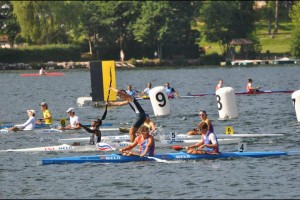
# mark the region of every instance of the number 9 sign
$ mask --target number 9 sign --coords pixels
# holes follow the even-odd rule
[[[155,116],[160,116],[169,115],[170,113],[170,103],[164,87],[162,86],[158,86],[153,88],[149,91],[149,95],[152,106],[154,113]]]

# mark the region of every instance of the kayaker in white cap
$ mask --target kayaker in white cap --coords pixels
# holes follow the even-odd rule
[[[81,128],[79,124],[79,117],[75,115],[75,109],[71,107],[65,112],[67,112],[70,118],[70,124],[65,126],[65,127],[60,126],[56,129],[64,130],[75,129],[79,129]]]
[[[29,118],[25,123],[21,124],[15,125],[12,127],[7,130],[13,131],[28,130],[33,130],[35,127],[36,122],[35,115],[35,110],[31,109],[32,110],[27,110],[27,113]]]

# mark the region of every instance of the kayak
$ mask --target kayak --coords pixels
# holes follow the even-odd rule
[[[61,130],[53,128],[49,129],[42,129],[34,130],[35,132],[40,133],[64,133],[62,132],[69,133],[75,133],[84,131],[85,133],[85,130],[83,129],[75,129],[65,130]],[[102,128],[99,130],[104,131],[120,131],[120,128]]]
[[[48,125],[43,123],[41,124],[37,124],[35,125],[35,129],[48,128],[50,128],[50,126],[54,126],[55,127],[59,126],[59,124],[53,125]],[[4,124],[6,125],[1,125],[0,128],[1,129],[9,128],[15,125],[13,124]],[[101,127],[106,126],[112,126],[112,123],[103,123],[101,126]],[[90,124],[84,124],[82,125],[87,126],[88,126],[89,128]]]
[[[235,92],[236,95],[243,95],[260,94],[270,94],[287,93],[292,93],[295,91],[291,90],[264,90],[266,91],[262,91],[250,92],[251,93],[245,92]],[[215,95],[215,93],[209,93],[195,94],[191,94],[189,93],[185,96],[180,96],[181,98],[185,98],[198,97],[210,95]]]
[[[181,144],[194,143],[199,142],[200,138],[199,136],[198,139],[199,140],[189,140],[177,139],[173,140],[166,138],[168,139],[164,139],[158,140],[155,142],[156,146],[164,146],[168,145]],[[90,137],[83,137],[79,138],[75,138],[59,139],[58,141],[59,143],[68,144],[73,144],[74,142],[81,143],[87,143],[90,141]],[[122,135],[118,136],[103,136],[101,137],[101,141],[108,141],[112,142],[121,141],[129,141],[130,139],[129,135]],[[238,138],[228,138],[226,139],[218,139],[219,144],[236,144],[240,142],[240,139]]]
[[[125,147],[131,144],[130,142],[122,142],[118,143],[98,143],[95,145],[90,145],[76,146],[65,144],[53,146],[38,147],[30,148],[18,149],[14,149],[0,150],[0,152],[41,152],[50,151],[54,152],[59,151],[73,151],[77,152],[92,151],[110,151]]]
[[[249,157],[257,157],[255,158],[263,157],[267,157],[284,156],[298,154],[300,153],[300,151],[292,151],[288,152],[278,151],[265,151],[261,152],[222,152],[218,154],[188,154],[184,152],[170,153],[157,154],[152,157],[128,156],[123,156],[120,154],[97,155],[85,156],[63,157],[57,158],[45,158],[41,161],[43,165],[55,164],[76,163],[84,163],[88,162],[99,163],[120,163],[129,162],[152,161],[156,161],[160,160],[163,161],[186,160],[212,159],[232,158]]]
[[[268,137],[281,137],[285,135],[283,134],[229,134],[227,135],[223,134],[219,134],[221,135],[217,135],[218,139],[219,142],[227,145],[230,140],[222,140],[225,139],[232,139],[247,138]],[[170,135],[160,135],[156,136],[156,139],[163,140],[187,140],[196,139],[200,140],[201,139],[201,135],[192,135],[182,134],[178,134],[173,137]],[[90,139],[89,137],[82,137],[80,138],[73,138],[59,139],[58,142],[61,143],[71,144],[75,142],[84,143],[88,143]],[[102,136],[102,140],[105,141],[105,140],[112,141],[121,141],[130,140],[129,135],[121,135],[119,136]],[[238,140],[231,140],[231,143],[236,143],[234,142]],[[176,143],[175,141],[174,144]]]
[[[64,73],[62,72],[46,72],[45,75],[42,75],[40,76],[60,76],[64,76]],[[19,75],[23,77],[34,76],[39,76],[41,75],[39,74],[40,73],[34,73],[30,74],[21,74]]]
[[[86,131],[83,129],[77,129],[61,130],[53,128],[49,128],[51,129],[39,129],[29,130],[34,132],[37,133],[67,133],[69,134],[81,132]],[[101,128],[101,131],[122,131],[120,132],[125,131],[120,129],[122,128]],[[10,131],[6,128],[4,129],[0,129],[0,134],[3,134],[12,133],[15,131]],[[21,131],[16,131],[19,132]]]
[[[218,134],[217,137],[219,139],[239,138],[249,138],[266,137],[281,137],[285,135],[283,134]],[[200,139],[201,137],[201,135],[191,135],[183,134],[179,134],[174,137],[177,139]]]

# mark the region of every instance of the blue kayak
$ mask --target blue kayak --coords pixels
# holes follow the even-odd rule
[[[170,153],[158,154],[152,157],[144,157],[142,158],[138,156],[123,156],[120,154],[94,155],[88,156],[62,157],[60,158],[47,158],[41,160],[43,165],[53,164],[76,163],[94,162],[97,163],[122,163],[126,162],[149,161],[154,161],[153,157],[159,159],[168,161],[177,160],[187,160],[210,159],[230,158],[249,157],[260,157],[277,156],[290,155],[290,152],[274,151],[268,152],[222,152],[218,154],[188,154],[184,152]],[[292,151],[295,153],[300,154],[300,151]]]

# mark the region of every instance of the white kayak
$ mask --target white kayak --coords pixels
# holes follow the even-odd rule
[[[178,144],[193,143],[200,142],[198,141],[202,138],[198,137],[194,140],[187,138],[187,140],[184,140],[184,138],[171,139],[167,138],[158,140],[156,142],[156,146],[161,146],[170,144],[171,145]],[[90,141],[90,137],[83,137],[79,138],[75,138],[59,139],[58,141],[59,143],[68,144],[73,144],[74,142],[84,144],[88,143]],[[102,135],[101,140],[106,142],[108,141],[111,142],[129,141],[130,139],[129,135],[122,135],[118,136],[103,136]],[[228,139],[218,139],[219,144],[236,144],[240,142],[240,139],[238,138],[230,138],[232,139],[226,138]]]
[[[65,130],[61,130],[53,128],[49,129],[35,129],[34,132],[39,133],[64,133],[62,132],[67,133],[71,133],[86,132],[84,129],[75,129]],[[120,131],[121,128],[100,128],[100,130],[105,132],[106,131]]]
[[[33,148],[18,149],[14,149],[0,150],[0,152],[35,152],[56,151],[75,151],[79,152],[80,151],[112,151],[120,149],[132,144],[132,143],[125,141],[121,141],[123,142],[112,142],[108,143],[104,142],[98,143],[95,145],[86,145],[80,146],[80,143],[78,146],[68,145],[70,144],[65,144],[54,146],[39,147]],[[163,140],[159,141],[156,141],[155,144],[156,147],[168,147],[174,145],[186,145],[193,144],[199,142],[199,140]],[[240,139],[236,138],[232,139],[220,139],[218,140],[219,144],[236,144],[240,142]],[[138,144],[135,148],[135,150],[139,148]]]
[[[76,146],[65,144],[53,146],[37,147],[33,148],[15,149],[0,150],[0,152],[37,152],[56,151],[73,151],[77,152],[92,151],[108,151],[117,150],[117,149],[126,147],[126,146],[132,144],[129,142],[122,142],[118,143],[98,143],[95,145],[90,145]]]
[[[281,137],[285,135],[283,134],[218,134],[217,137],[218,139],[222,139],[239,138],[249,138],[266,137]],[[201,137],[201,135],[194,135],[180,134],[176,134],[172,136],[174,137],[172,138],[177,139],[200,139]]]

